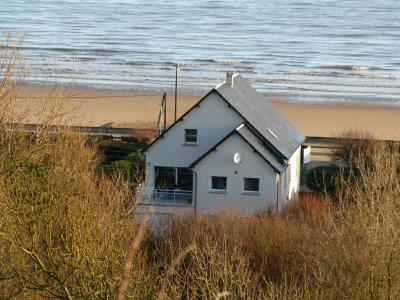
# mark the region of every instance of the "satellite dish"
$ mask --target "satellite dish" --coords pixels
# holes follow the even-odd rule
[[[233,160],[235,164],[239,164],[241,161],[241,157],[240,153],[235,153],[233,157]]]

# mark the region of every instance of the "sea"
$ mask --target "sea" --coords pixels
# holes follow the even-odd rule
[[[223,80],[226,72],[237,71],[260,91],[277,100],[307,103],[355,103],[392,106],[400,106],[400,0],[154,0],[2,0],[0,8],[0,43],[4,44],[8,33],[24,37],[21,52],[30,69],[29,81],[54,80],[60,82],[72,82],[97,88],[110,88],[152,92],[173,92],[175,85],[175,70],[178,63],[178,92],[202,94]]]

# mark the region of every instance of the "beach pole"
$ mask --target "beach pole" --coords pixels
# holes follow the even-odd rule
[[[166,103],[167,99],[166,97],[167,93],[165,91],[162,98],[161,106],[160,104],[160,109],[157,124],[157,131],[158,135],[161,135],[166,129],[166,108],[167,110]],[[161,124],[161,118],[163,118],[163,124]]]
[[[165,91],[163,97],[164,111],[163,109],[164,116],[163,116],[164,118],[163,131],[167,130],[166,129],[166,125],[167,109],[167,94]]]
[[[162,131],[161,122],[160,124],[164,108],[164,98],[163,98],[161,103],[158,117],[157,126],[156,128],[158,135],[161,135]]]
[[[176,67],[176,72],[175,76],[176,74],[175,87],[175,107],[174,116],[174,120],[176,123],[177,115],[177,97],[178,81],[178,71],[179,65],[177,62]]]

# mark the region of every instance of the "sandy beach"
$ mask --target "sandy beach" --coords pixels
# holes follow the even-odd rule
[[[25,86],[18,93],[18,99],[13,106],[18,110],[23,110],[29,112],[26,122],[35,123],[40,112],[42,98],[46,98],[50,102],[60,98],[63,110],[67,112],[67,117],[71,125],[124,127],[139,128],[155,128],[159,114],[162,95],[125,90],[98,89],[83,87],[72,87],[61,93],[57,90],[49,92],[45,90],[30,86]],[[377,139],[400,140],[400,108],[387,107],[335,104],[302,104],[281,102],[277,100],[272,102],[275,107],[306,136],[320,136],[331,137],[336,136],[345,130],[359,130],[371,132]],[[177,111],[179,116],[189,109],[202,96],[179,95]],[[174,94],[167,96],[167,117],[169,125],[173,121],[174,103]]]

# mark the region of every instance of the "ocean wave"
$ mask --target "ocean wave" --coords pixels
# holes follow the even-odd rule
[[[245,64],[250,63],[250,61],[241,59],[214,59],[213,62],[217,64],[228,65],[232,65]]]
[[[207,65],[211,64],[222,65],[234,65],[247,64],[251,63],[251,61],[243,59],[194,59],[190,61],[184,61],[181,63],[185,65],[193,63],[191,64]]]
[[[38,46],[36,47],[22,46],[20,51],[45,51],[52,52],[73,53],[85,53],[102,54],[121,53],[128,52],[128,51],[120,49],[109,49],[85,48],[63,47],[44,47]]]
[[[400,74],[396,73],[384,72],[386,73],[378,72],[372,72],[372,68],[370,72],[342,72],[339,70],[335,71],[329,68],[318,70],[318,68],[310,68],[308,69],[279,70],[255,70],[249,71],[250,74],[254,74],[254,76],[294,76],[315,77],[319,77],[328,79],[331,78],[342,78],[362,80],[396,80],[400,79]],[[380,71],[383,71],[387,69],[381,68]]]
[[[326,71],[315,70],[311,68],[306,70],[302,69],[282,70],[254,70],[252,73],[256,74],[258,76],[293,76],[293,75],[317,77],[349,77],[349,74],[343,73],[336,71],[330,71],[326,72]]]
[[[29,63],[35,62],[58,63],[67,62],[65,63],[84,62],[91,62],[96,60],[96,58],[92,57],[85,57],[81,56],[77,57],[71,56],[59,56],[55,57],[51,56],[28,56],[21,58],[21,59]]]
[[[348,71],[358,71],[362,72],[371,71],[383,71],[388,69],[386,68],[374,66],[353,65],[321,65],[323,66],[318,66],[315,68],[326,69],[332,69]]]

